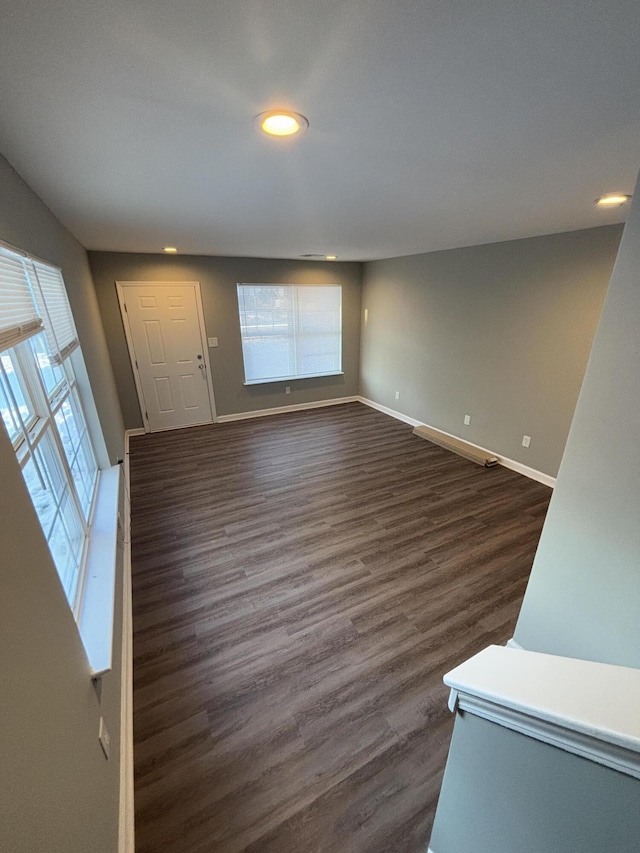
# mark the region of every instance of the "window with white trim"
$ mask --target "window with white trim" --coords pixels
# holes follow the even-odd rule
[[[73,363],[79,356],[79,344],[61,270],[0,245],[0,415],[15,450],[23,475],[69,603],[77,619],[82,595],[90,529],[99,471],[78,392]]]
[[[340,285],[293,285],[247,284],[237,284],[238,300],[246,385],[289,379],[336,375],[342,372],[342,289]]]

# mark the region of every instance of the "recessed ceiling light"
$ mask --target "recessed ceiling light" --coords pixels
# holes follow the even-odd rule
[[[176,247],[172,246],[165,246],[163,249],[164,252],[170,254],[176,254],[178,250],[177,249]]]
[[[266,134],[279,137],[290,136],[306,130],[309,125],[308,120],[301,114],[285,110],[272,110],[259,115],[255,118],[261,130]]]
[[[601,207],[607,208],[608,207],[615,207],[620,206],[626,203],[630,200],[631,196],[623,193],[613,192],[602,196],[596,200],[596,204]]]
[[[329,261],[337,260],[337,256],[333,255],[326,255],[325,258]]]

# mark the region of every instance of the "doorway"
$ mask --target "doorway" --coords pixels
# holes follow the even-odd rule
[[[118,297],[145,430],[153,432],[209,423],[215,420],[215,406],[199,282],[116,282]]]

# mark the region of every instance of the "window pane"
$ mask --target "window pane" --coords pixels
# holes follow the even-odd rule
[[[50,355],[45,333],[40,333],[29,339],[29,344],[34,356],[37,367],[48,395],[60,384],[65,377],[61,367],[52,360]]]
[[[85,518],[89,515],[97,473],[97,465],[91,448],[85,423],[75,389],[74,388],[61,406],[55,416],[56,426],[58,430]]]
[[[295,375],[295,353],[293,287],[276,285],[239,285],[238,290],[245,376],[246,381],[265,380]]]
[[[252,382],[340,373],[342,342],[341,307],[342,288],[338,285],[258,285],[238,284],[238,298],[246,382]]]
[[[45,472],[42,471],[43,482],[41,480],[33,460],[29,459],[23,468],[23,475],[41,524],[44,534],[48,538],[52,527],[57,508],[56,500],[51,488],[48,485]]]
[[[79,575],[79,569],[82,559],[85,540],[85,531],[70,494],[70,486],[65,477],[55,442],[50,434],[45,433],[34,452],[35,459],[30,459],[23,468],[23,474],[69,602],[73,604]]]
[[[19,375],[16,370],[16,362],[10,351],[6,351],[0,356],[4,370],[0,372],[0,381],[2,388],[0,395],[0,404],[2,408],[2,417],[11,438],[15,437],[20,429],[20,416],[25,424],[29,424],[33,420],[34,412],[21,386]]]

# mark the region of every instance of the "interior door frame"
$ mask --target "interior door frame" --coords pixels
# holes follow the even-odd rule
[[[145,433],[151,432],[136,358],[126,305],[125,295],[127,287],[149,287],[192,286],[194,290],[198,321],[203,348],[203,357],[205,362],[207,385],[211,410],[211,423],[217,423],[217,417],[212,377],[207,334],[205,325],[201,294],[200,281],[115,281],[119,306],[124,328],[130,362],[133,373],[138,400]],[[180,427],[172,427],[169,429],[184,429],[194,425],[185,425]]]

